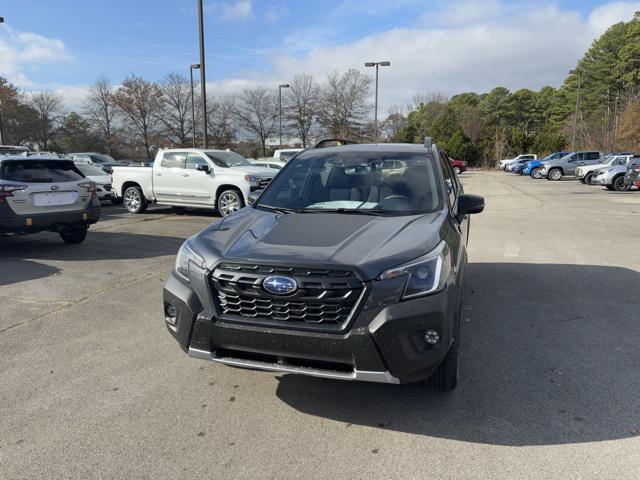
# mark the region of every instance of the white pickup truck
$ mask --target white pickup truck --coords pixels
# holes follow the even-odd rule
[[[231,151],[192,149],[166,149],[158,152],[152,167],[113,167],[113,188],[118,198],[122,200],[127,210],[132,213],[143,213],[150,203],[154,203],[178,207],[201,208],[217,210],[222,216],[227,216],[245,206],[250,192],[265,188],[278,171],[272,169],[254,166],[241,156]]]

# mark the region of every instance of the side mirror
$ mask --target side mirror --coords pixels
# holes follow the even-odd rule
[[[259,190],[251,192],[250,192],[248,196],[248,203],[253,206],[257,201],[262,193],[263,190]]]
[[[205,172],[207,175],[211,173],[211,169],[209,165],[205,164],[199,164],[196,166],[196,170],[199,171]]]
[[[484,210],[485,202],[484,197],[478,196],[477,195],[463,194],[458,199],[458,217],[461,218],[468,214],[473,214],[480,213]]]

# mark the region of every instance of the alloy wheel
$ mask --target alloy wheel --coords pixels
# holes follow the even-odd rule
[[[124,199],[124,203],[127,210],[132,211],[136,211],[140,207],[141,201],[140,195],[137,189],[131,188],[125,192]]]
[[[220,200],[220,212],[223,216],[227,216],[233,213],[241,208],[240,199],[236,193],[232,192],[225,192],[222,196]]]

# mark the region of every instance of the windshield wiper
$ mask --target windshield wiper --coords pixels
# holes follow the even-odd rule
[[[255,206],[257,207],[255,208],[261,208],[276,212],[276,213],[285,214],[297,213],[300,211],[299,210],[281,207],[276,207],[268,205],[259,204]]]
[[[334,209],[314,208],[306,208],[299,211],[302,213],[328,213],[351,214],[366,215],[379,216],[388,212],[381,209],[356,209],[338,208]]]

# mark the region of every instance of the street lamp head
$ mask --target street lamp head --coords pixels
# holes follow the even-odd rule
[[[190,67],[192,69],[198,69],[200,68],[200,64],[191,64]]]
[[[373,67],[377,64],[374,62],[365,62],[365,67]]]
[[[288,84],[281,84],[280,83],[279,88],[288,88],[291,86]]]
[[[0,15],[0,23],[4,23],[4,17],[1,17]]]
[[[378,63],[380,64],[378,65],[383,66],[390,66],[390,62],[388,61],[383,61]]]

